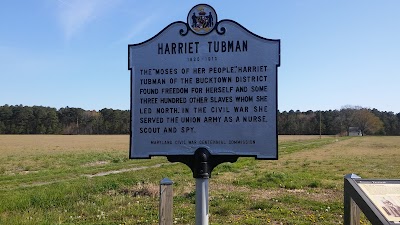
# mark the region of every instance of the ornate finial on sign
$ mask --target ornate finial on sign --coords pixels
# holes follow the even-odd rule
[[[210,6],[206,4],[201,4],[194,6],[189,12],[187,19],[187,23],[191,30],[196,34],[201,35],[205,35],[209,33],[216,27],[217,23],[217,15],[214,9]]]

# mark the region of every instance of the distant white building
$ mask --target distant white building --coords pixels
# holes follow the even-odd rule
[[[348,136],[363,136],[362,131],[358,128],[360,127],[349,127],[348,130]]]

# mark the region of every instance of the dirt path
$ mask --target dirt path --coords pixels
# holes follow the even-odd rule
[[[127,172],[135,171],[152,168],[157,168],[162,166],[163,165],[170,165],[170,163],[161,163],[163,164],[158,164],[151,166],[146,166],[133,168],[125,169],[115,170],[102,172],[95,174],[89,174],[81,175],[90,178],[102,176],[106,176],[112,174],[117,174]]]
[[[48,185],[73,180],[83,176],[84,177],[90,178],[97,177],[105,176],[115,174],[123,173],[127,172],[143,170],[153,168],[158,168],[164,165],[171,165],[171,163],[160,163],[162,164],[158,164],[150,166],[143,166],[139,167],[131,168],[116,170],[106,171],[94,174],[84,174],[80,176],[72,178],[69,178],[52,181],[44,182],[35,182],[27,184],[21,184],[17,187],[13,189],[16,189],[22,187],[24,188],[29,187],[34,187]]]

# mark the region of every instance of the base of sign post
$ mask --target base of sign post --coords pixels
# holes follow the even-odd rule
[[[207,225],[209,224],[208,220],[209,210],[209,190],[208,185],[209,179],[207,178],[196,178],[196,221],[195,225]]]
[[[185,164],[191,169],[193,173],[193,177],[196,178],[196,225],[208,225],[209,199],[209,188],[208,190],[209,178],[211,177],[211,173],[214,168],[220,164],[226,162],[236,162],[239,156],[225,156],[217,155],[219,156],[211,155],[210,152],[205,148],[200,148],[195,151],[194,155],[168,156],[167,157],[170,162],[180,162]]]

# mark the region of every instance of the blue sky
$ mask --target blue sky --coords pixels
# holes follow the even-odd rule
[[[293,109],[301,111],[339,109],[346,105],[361,106],[400,113],[400,1],[396,0],[377,1],[371,0],[335,0],[269,1],[265,0],[253,1],[210,1],[174,0],[164,1],[146,0],[2,0],[0,10],[0,105],[9,104],[38,105],[54,107],[79,107],[87,110],[107,108],[122,109],[130,109],[130,76],[127,63],[127,45],[142,42],[152,37],[169,24],[176,21],[185,21],[189,11],[195,4],[206,3],[214,7],[218,15],[218,19],[233,19],[254,33],[267,38],[281,39],[281,66],[278,71],[278,107],[281,111]]]

